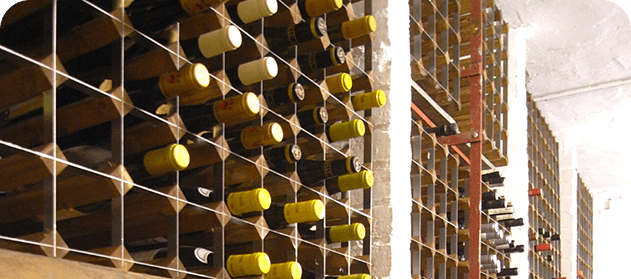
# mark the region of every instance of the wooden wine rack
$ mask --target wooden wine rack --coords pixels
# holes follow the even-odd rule
[[[594,252],[593,245],[593,218],[594,214],[593,209],[594,207],[593,196],[589,191],[579,173],[577,176],[578,185],[577,190],[578,212],[578,244],[577,265],[577,271],[582,272],[584,279],[593,279],[594,270],[593,253]]]
[[[560,210],[559,159],[559,146],[543,116],[529,94],[527,103],[528,109],[528,145],[529,167],[529,189],[542,189],[542,196],[530,196],[529,217],[530,234],[535,236],[540,228],[553,233],[561,233]],[[529,254],[530,272],[531,278],[555,278],[561,276],[561,252],[560,241],[551,241],[552,249],[548,252],[535,252],[535,245],[547,243],[541,237],[537,237],[536,242],[531,241]],[[546,255],[552,255],[552,261],[546,261]]]
[[[501,13],[492,1],[462,0],[433,1],[429,0],[410,0],[410,41],[412,76],[412,129],[411,140],[413,156],[411,176],[413,205],[411,250],[413,278],[497,278],[496,274],[480,270],[480,255],[496,254],[504,267],[510,267],[510,258],[488,241],[480,241],[480,224],[499,222],[480,209],[481,193],[493,190],[481,178],[482,169],[492,169],[496,166],[505,166],[508,162],[506,157],[507,91],[507,26],[501,18]],[[438,138],[433,134],[428,134],[423,128],[439,126],[455,122],[460,128],[460,134]],[[501,230],[510,235],[510,229],[505,228],[499,221]],[[458,218],[466,220],[459,227]],[[465,249],[459,258],[458,249]]]
[[[102,0],[79,0],[76,5],[93,19],[68,33],[45,39],[31,49],[14,49],[0,44],[0,86],[2,90],[0,110],[11,108],[43,108],[43,112],[32,120],[18,122],[15,129],[0,128],[0,161],[3,201],[7,209],[0,219],[0,247],[8,249],[91,263],[141,273],[174,278],[230,278],[224,266],[227,255],[236,253],[267,252],[273,263],[296,261],[320,278],[331,275],[370,273],[373,264],[371,258],[372,190],[368,189],[329,195],[323,185],[308,187],[302,184],[296,171],[280,173],[269,168],[263,155],[244,157],[231,151],[222,135],[231,128],[223,124],[216,127],[217,137],[194,146],[192,160],[199,166],[207,166],[194,180],[179,172],[163,181],[134,182],[127,171],[125,156],[173,143],[187,144],[187,139],[199,137],[189,131],[177,112],[183,109],[176,98],[168,101],[176,112],[166,117],[135,107],[124,90],[125,80],[139,79],[160,69],[178,69],[189,62],[179,46],[180,40],[232,24],[225,5],[235,5],[242,1],[232,0],[176,23],[169,31],[173,34],[166,43],[133,28],[122,5],[131,1],[114,1],[113,7]],[[311,148],[302,152],[317,160],[354,156],[361,157],[363,169],[372,170],[372,110],[355,111],[351,102],[329,94],[321,78],[342,72],[351,74],[354,84],[351,95],[380,89],[373,88],[371,35],[339,43],[347,52],[346,64],[303,77],[306,86],[324,95],[322,103],[337,120],[360,119],[366,124],[366,134],[343,145],[331,145],[324,134],[310,134],[300,127],[295,115],[300,105],[291,107],[282,114],[265,107],[254,125],[273,118],[290,131],[285,142],[294,143]],[[298,55],[325,48],[330,44],[327,37],[318,44],[300,45],[283,55],[271,52],[264,42],[265,29],[303,21],[295,0],[279,0],[277,14],[251,24],[262,30],[262,35],[253,35],[242,29],[244,51],[224,54],[213,60],[210,87],[224,98],[228,92],[240,94],[249,91],[260,96],[263,91],[288,81],[293,82],[302,74],[295,61]],[[269,229],[262,216],[240,218],[229,213],[224,195],[234,189],[267,188],[272,194],[275,202],[293,202],[315,199],[322,200],[326,208],[326,218],[316,223],[318,240],[303,239],[294,226],[278,230]],[[275,58],[281,69],[278,78],[241,88],[234,88],[224,73],[229,66],[265,56]],[[67,74],[65,62],[111,44],[111,81],[96,83]],[[109,146],[115,166],[97,168],[69,162],[64,155],[64,149],[71,146],[97,142]],[[181,245],[208,247],[217,256],[213,258],[215,269],[187,272],[177,256]],[[363,223],[367,231],[363,241],[329,244],[324,239],[324,229],[328,226],[352,223]],[[372,0],[345,0],[342,9],[324,15],[329,25],[372,14]],[[169,252],[168,259],[147,262],[136,261],[128,254],[135,244],[148,241],[165,242]],[[82,111],[56,106],[60,86],[67,86],[86,94]],[[187,182],[214,190],[215,201],[205,204],[196,204],[186,200],[181,189]],[[136,63],[126,64],[122,56],[131,41],[161,54],[150,60],[136,59]],[[45,0],[29,3],[6,19],[7,23],[16,21],[56,1]],[[101,208],[95,213],[83,214],[72,208],[97,203]],[[52,34],[58,22],[53,15],[42,28],[44,34]],[[75,65],[83,74],[101,71],[90,67],[89,60]],[[95,133],[102,126],[111,127],[111,135]],[[448,155],[449,165],[458,165],[458,156]],[[77,135],[77,141],[67,142],[61,138],[67,135]],[[452,189],[449,195],[451,201],[457,196]],[[132,128],[126,124],[131,118],[135,124]],[[68,178],[59,174],[74,173]]]

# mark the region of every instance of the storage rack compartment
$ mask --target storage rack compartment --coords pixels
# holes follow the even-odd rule
[[[496,278],[496,272],[480,270],[480,255],[496,254],[503,266],[510,267],[509,257],[485,239],[480,247],[480,223],[494,223],[499,222],[484,212],[477,211],[473,216],[470,209],[479,207],[481,192],[491,190],[481,179],[481,168],[488,169],[507,164],[506,152],[507,72],[507,26],[501,18],[501,13],[492,1],[450,1],[410,0],[410,38],[412,77],[412,128],[411,143],[413,152],[411,177],[413,198],[411,254],[412,258],[412,277],[420,278]],[[457,124],[461,132],[454,135],[443,135],[425,132],[425,128],[442,127],[451,123]],[[500,226],[503,232],[510,233],[510,229]]]
[[[266,252],[272,264],[298,261],[307,275],[322,278],[329,275],[371,274],[371,187],[335,193],[328,186],[336,184],[334,180],[307,182],[309,173],[300,175],[296,163],[284,168],[276,168],[262,146],[244,151],[236,142],[240,130],[254,130],[275,120],[283,129],[282,144],[297,144],[302,149],[303,159],[320,161],[355,156],[360,158],[361,170],[372,170],[372,107],[355,108],[352,100],[356,95],[373,91],[371,34],[332,42],[327,34],[321,38],[284,49],[270,49],[274,28],[310,21],[297,7],[304,1],[279,0],[276,14],[245,24],[235,10],[245,0],[215,1],[194,15],[185,17],[154,32],[140,32],[143,21],[131,7],[132,1],[95,0],[26,1],[21,8],[9,11],[3,25],[34,16],[40,37],[13,42],[0,36],[0,77],[2,122],[0,128],[0,163],[3,185],[0,207],[11,209],[0,215],[0,247],[172,278],[232,278],[226,264],[229,255]],[[208,86],[194,95],[139,101],[135,81],[171,72],[165,83],[176,83],[188,77],[177,71],[189,67],[196,54],[189,53],[190,39],[229,26],[237,27],[242,38],[241,47],[200,61],[207,69]],[[324,215],[300,225],[279,225],[273,213],[258,211],[247,214],[236,213],[229,207],[228,194],[248,190],[268,190],[273,204],[280,204],[319,200],[324,206]],[[298,112],[314,104],[323,106],[332,122],[358,120],[365,125],[365,135],[330,143],[324,124],[312,130],[299,122]],[[214,102],[222,109],[229,109],[233,97],[246,96],[251,91],[261,105],[261,110],[249,119],[243,115],[215,122],[190,117],[191,105]],[[166,146],[172,146],[171,156],[184,158],[181,147],[189,153],[188,168],[166,173],[144,171],[143,154]],[[276,78],[247,84],[233,73],[235,66],[266,57],[274,58],[279,68]],[[300,67],[298,61],[302,55],[324,50],[333,45],[343,47],[345,62],[338,66],[314,71]],[[330,31],[334,25],[372,14],[372,1],[343,1],[343,6],[322,14]],[[303,83],[308,100],[273,108],[264,92],[295,81]],[[365,239],[328,243],[325,238],[325,227],[362,223],[366,231]],[[189,246],[202,247],[211,252],[206,268],[187,270],[184,249]],[[337,92],[324,79],[341,73],[349,74],[355,84],[349,91]],[[154,248],[166,248],[166,257],[158,259],[144,259],[136,253]],[[212,191],[211,197],[197,202],[190,190],[199,187]],[[106,164],[92,164],[107,157],[111,157]]]
[[[561,230],[560,224],[559,167],[559,147],[549,127],[536,104],[529,94],[527,103],[528,109],[528,145],[529,167],[529,190],[540,189],[541,195],[530,196],[529,213],[529,233],[531,237],[531,242],[529,254],[530,272],[531,278],[555,278],[561,276],[561,258],[560,241],[547,241],[540,233],[547,232],[551,234],[559,234]],[[551,246],[549,251],[537,251],[537,245],[547,245]]]
[[[589,191],[579,173],[577,176],[578,185],[577,189],[578,211],[578,247],[579,251],[577,254],[577,271],[583,274],[582,277],[588,279],[594,278],[593,275],[593,225],[593,196]]]

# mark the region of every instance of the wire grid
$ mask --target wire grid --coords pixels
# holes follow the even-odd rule
[[[56,63],[52,63],[52,67],[44,64],[31,58],[17,52],[13,50],[0,45],[0,49],[11,55],[18,57],[41,67],[54,73],[53,77],[61,76],[92,91],[96,94],[106,96],[120,102],[125,106],[133,107],[133,104],[127,102],[107,92],[105,92],[81,80],[75,78],[60,71],[57,72]],[[65,165],[95,174],[99,176],[103,176],[113,180],[121,184],[128,183],[121,177],[117,177],[102,173],[80,165],[72,163],[62,159],[58,158],[55,152],[51,155],[38,152],[4,141],[0,141],[1,145],[34,155],[49,159],[55,162],[54,166],[60,164]],[[213,142],[193,134],[183,129],[178,120],[174,123],[166,120],[142,109],[134,107],[134,112],[150,118],[154,121],[171,127],[187,134],[191,137],[197,137],[197,139],[204,141],[221,149],[225,152],[229,151]],[[211,213],[226,216],[230,214],[224,211],[220,211],[201,205],[188,202],[178,196],[172,196],[137,183],[133,183],[134,188],[170,199],[174,200],[178,203],[185,203],[189,206],[198,207]],[[327,196],[320,192],[304,187],[306,189],[318,195],[321,199],[325,199],[329,203],[346,208],[354,213],[348,216],[354,215],[368,220],[372,220],[370,209],[368,211],[355,209],[347,204]],[[179,45],[175,52],[158,43],[150,37],[145,35],[135,30],[134,31],[138,34],[150,42],[179,58],[180,59],[176,59],[177,67],[180,67],[179,63],[181,59],[186,63],[190,63],[180,53]],[[320,247],[325,250],[328,254],[338,254],[350,258],[352,261],[370,265],[370,257],[357,257],[348,253],[342,253],[329,247]],[[113,20],[126,25],[115,15],[109,13],[90,2],[86,0],[81,1],[90,6],[99,12],[109,17]],[[51,88],[53,97],[52,111],[51,115],[53,116],[50,122],[53,126],[57,123],[54,118],[57,109],[54,103],[56,91],[55,87]],[[90,254],[90,252],[73,249],[68,249],[58,245],[53,241],[52,247],[54,251],[67,249],[74,252]],[[229,86],[232,91],[242,94],[239,90],[223,82],[223,80],[211,74],[212,78],[223,84],[223,86]],[[278,173],[268,168],[264,167],[265,169],[294,183],[300,183],[288,177],[283,174]],[[272,233],[295,240],[297,239],[296,235],[287,234],[280,232],[273,231]],[[231,153],[231,156],[240,158],[254,165],[255,162],[238,154]],[[363,120],[370,127],[372,127],[372,123],[359,114],[355,113],[355,117]],[[291,67],[290,64],[280,58],[280,56],[272,52],[270,52],[277,60]],[[52,142],[56,146],[56,130],[54,126],[52,129]],[[56,218],[54,210],[50,210],[52,214],[53,231],[55,231]],[[257,227],[264,230],[268,229],[257,224],[242,220],[246,224]],[[211,9],[229,23],[233,23],[229,18],[225,17],[212,7]],[[124,83],[124,63],[121,66],[121,83]],[[345,104],[331,95],[330,99],[336,101],[342,106],[346,106]],[[344,154],[327,143],[325,143],[330,149],[343,155]],[[29,241],[22,240],[18,238],[6,238],[15,241],[29,243]],[[308,241],[300,240],[306,243],[316,246],[320,246],[320,244]],[[275,114],[282,119],[287,120],[283,116],[272,111],[273,110],[267,110],[271,113]],[[124,135],[124,124],[121,119],[120,124],[121,131]],[[364,69],[355,68],[358,69],[369,78],[373,78],[364,71]],[[124,215],[121,210],[120,215],[121,223],[124,222]],[[121,165],[124,165],[123,152],[121,149]],[[286,3],[281,2],[281,8],[289,8]],[[243,34],[253,39],[251,35],[246,33],[239,27]],[[54,175],[51,181],[54,186],[57,179]],[[53,45],[56,45],[57,37],[54,33]],[[316,86],[319,86],[314,80],[308,80]],[[121,10],[120,18],[122,19],[125,11]],[[124,205],[124,196],[121,196],[121,204]],[[121,224],[121,236],[123,232],[124,225]],[[123,136],[120,137],[121,145],[124,140]],[[371,191],[365,191],[369,198]],[[53,20],[53,26],[56,26],[56,20]],[[175,271],[179,270],[179,266],[176,266]],[[320,140],[312,134],[311,136],[318,140]],[[57,1],[53,1],[53,5],[56,5]],[[54,187],[51,192],[56,193]],[[51,208],[55,208],[54,201]],[[366,52],[369,53],[369,44]],[[133,262],[136,264],[143,264],[139,262]],[[212,278],[214,277],[203,276],[201,277]],[[366,10],[370,10],[369,4]],[[122,44],[122,50],[124,50],[124,44]],[[121,51],[121,55],[124,55],[124,51]],[[46,244],[39,243],[45,247]],[[175,27],[179,29],[179,24]],[[53,199],[57,195],[53,194]],[[179,242],[178,237],[175,242]],[[125,27],[132,28],[130,25]],[[122,256],[116,259],[122,259]],[[107,258],[108,256],[100,255]],[[370,1],[365,2],[370,4]],[[370,245],[365,245],[369,248]],[[255,42],[259,43],[258,41],[254,40]],[[261,45],[262,47],[266,48],[265,46]],[[175,215],[179,217],[180,214]],[[345,5],[351,5],[350,3]],[[179,177],[177,179],[179,183]],[[370,249],[364,249],[366,251]]]

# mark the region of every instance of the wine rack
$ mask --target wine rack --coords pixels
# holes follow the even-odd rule
[[[561,258],[560,241],[546,241],[540,234],[544,231],[553,234],[560,234],[560,213],[559,156],[559,146],[543,116],[529,94],[527,101],[528,111],[528,146],[529,168],[529,185],[530,190],[540,189],[541,195],[530,196],[529,207],[529,221],[531,240],[529,255],[530,271],[531,278],[555,278],[561,276]],[[551,245],[542,251],[537,250],[538,245]],[[550,262],[548,256],[552,257]]]
[[[410,41],[412,77],[412,126],[411,143],[413,152],[411,178],[413,205],[411,217],[412,231],[411,248],[412,278],[498,278],[497,274],[503,267],[510,268],[510,257],[490,239],[481,240],[481,224],[496,224],[499,231],[510,235],[510,227],[506,227],[499,216],[478,210],[482,193],[497,190],[482,180],[482,169],[490,170],[507,164],[507,70],[507,26],[501,17],[501,13],[492,1],[446,1],[410,0]],[[497,258],[495,270],[488,268],[482,269],[481,260],[490,254]],[[459,129],[454,130],[454,123]]]
[[[300,8],[304,0],[278,0],[276,13],[244,24],[236,6],[252,1],[209,1],[202,11],[173,21],[162,29],[145,31],[133,1],[97,0],[46,0],[24,2],[19,9],[10,10],[5,17],[0,34],[20,20],[36,18],[38,38],[18,36],[15,42],[0,36],[0,109],[3,118],[0,127],[1,207],[6,209],[0,216],[0,248],[45,255],[163,277],[182,278],[238,278],[228,266],[229,256],[265,252],[272,264],[299,262],[306,278],[371,273],[372,184],[360,189],[335,193],[330,186],[341,182],[327,180],[306,184],[311,172],[300,172],[300,161],[318,161],[357,157],[362,171],[372,170],[372,110],[380,108],[360,107],[353,97],[378,90],[373,88],[371,32],[355,37],[335,40],[327,35],[283,49],[270,49],[274,29],[311,21]],[[258,189],[269,192],[272,205],[309,201],[323,206],[324,215],[300,225],[284,225],[273,221],[284,216],[282,212],[234,214],[228,194]],[[203,64],[209,72],[196,76],[208,84],[198,95],[173,97],[157,102],[139,102],[131,84],[170,72],[166,82],[176,83],[188,77],[178,71],[192,65],[192,59]],[[241,130],[252,132],[274,121],[283,130],[280,144],[296,144],[302,149],[302,160],[281,169],[273,163],[259,139],[235,136]],[[217,103],[219,108],[229,110],[235,97],[253,93],[261,108],[249,118],[243,114],[205,127],[206,134],[195,128],[201,124],[186,114],[196,105]],[[208,32],[230,27],[237,28],[242,38],[241,46],[206,59],[199,59],[189,52],[190,40]],[[319,122],[313,129],[301,125],[298,113],[315,105],[324,106],[330,123],[354,121],[363,127],[361,134],[333,142],[331,128]],[[342,5],[322,14],[328,28],[372,14],[372,0],[326,1]],[[278,64],[278,73],[272,77],[246,83],[236,66],[268,57]],[[343,51],[344,63],[323,69],[301,67],[301,60],[306,55],[327,50],[334,46]],[[293,82],[299,82],[304,86],[305,100],[276,107],[264,93]],[[328,241],[328,227],[361,224],[365,229],[364,240]],[[207,268],[186,269],[183,247],[202,247],[210,251]],[[166,146],[174,159],[170,166],[146,167],[147,154]],[[336,93],[327,78],[346,74],[353,84],[352,88]],[[137,253],[152,248],[166,249],[166,258],[140,259]],[[210,197],[197,203],[187,194],[198,187],[205,188]],[[458,166],[458,156],[449,155],[449,165]],[[271,125],[272,137],[278,137],[278,130]],[[174,166],[173,172],[163,173],[162,168]],[[457,193],[451,189],[449,200],[455,199]],[[109,158],[107,163],[92,162]],[[255,147],[248,150],[246,140]],[[86,146],[99,147],[74,150]]]
[[[593,218],[594,214],[593,209],[593,196],[589,191],[579,173],[577,176],[578,185],[577,189],[578,211],[578,247],[579,251],[577,255],[577,271],[581,272],[583,278],[590,279],[594,278],[593,275],[593,250]]]

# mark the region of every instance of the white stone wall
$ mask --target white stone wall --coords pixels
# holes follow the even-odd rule
[[[411,148],[409,141],[411,130],[410,93],[411,83],[409,37],[409,7],[407,1],[391,0],[373,1],[373,13],[379,26],[373,44],[373,71],[377,80],[376,88],[385,91],[388,97],[388,104],[377,110],[373,118],[375,125],[373,140],[375,183],[373,190],[373,242],[372,257],[373,265],[372,278],[410,278],[411,270],[410,244],[411,236],[410,214],[412,205],[411,200],[410,170]]]
[[[519,267],[519,275],[511,277],[517,279],[527,279],[529,271],[528,256],[528,211],[529,201],[527,193],[528,189],[527,119],[525,66],[526,68],[526,42],[523,30],[519,29],[510,29],[509,34],[509,67],[508,76],[509,80],[508,113],[508,154],[509,164],[499,170],[505,178],[505,187],[497,191],[513,204],[516,218],[524,218],[524,226],[512,228],[512,234],[517,245],[525,244],[525,253],[514,253],[511,257],[511,267]]]

